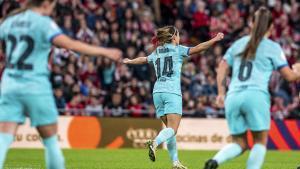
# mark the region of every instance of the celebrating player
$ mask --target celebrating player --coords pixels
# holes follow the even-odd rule
[[[198,53],[205,50],[215,43],[223,38],[223,34],[219,33],[216,37],[209,41],[200,44],[191,48],[179,45],[180,38],[179,36],[179,32],[175,26],[167,26],[159,29],[158,28],[156,37],[158,44],[154,51],[147,57],[139,57],[132,60],[128,59],[124,59],[124,64],[143,64],[150,63],[154,65],[157,79],[153,91],[153,98],[157,116],[161,118],[166,127],[166,128],[162,130],[154,140],[148,142],[149,156],[151,161],[156,161],[156,155],[155,153],[158,146],[167,140],[167,147],[170,157],[173,162],[173,169],[187,169],[179,162],[175,137],[182,115],[182,103],[181,84],[180,80],[182,63],[184,58],[190,55]]]
[[[52,44],[64,48],[92,56],[104,56],[117,61],[121,56],[121,52],[116,49],[109,49],[91,46],[71,39],[63,34],[57,25],[47,15],[51,14],[56,4],[56,0],[29,0],[28,7],[14,12],[5,19],[0,26],[0,37],[1,41],[5,42],[6,56],[6,67],[2,78],[0,104],[0,169],[2,169],[8,149],[14,139],[18,125],[24,121],[27,114],[31,121],[31,125],[36,127],[43,140],[43,143],[46,149],[45,153],[47,169],[61,169],[65,168],[63,155],[58,145],[57,132],[57,124],[58,112],[56,108],[52,92],[52,88],[49,82],[48,58]]]
[[[224,107],[224,98],[225,100],[225,113],[231,135],[234,142],[226,146],[217,153],[212,159],[207,161],[204,168],[207,169],[216,169],[218,166],[226,161],[236,157],[243,153],[248,148],[246,133],[249,128],[253,134],[254,145],[250,153],[247,163],[247,169],[260,169],[263,164],[266,151],[266,147],[268,135],[268,131],[270,128],[270,95],[268,91],[268,84],[273,70],[278,70],[285,79],[290,82],[297,81],[300,77],[299,71],[300,65],[298,64],[294,65],[294,71],[290,69],[280,45],[272,40],[268,39],[272,29],[272,14],[267,8],[261,7],[255,13],[254,20],[252,24],[252,30],[250,36],[246,36],[236,41],[227,51],[219,66],[217,73],[218,92],[217,103],[220,107]],[[232,71],[231,83],[225,99],[225,78],[230,68]]]

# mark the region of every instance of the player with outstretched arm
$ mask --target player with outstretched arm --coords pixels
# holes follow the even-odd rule
[[[0,102],[0,169],[2,169],[8,149],[13,141],[19,124],[24,123],[25,116],[29,116],[32,126],[36,127],[42,139],[45,149],[46,165],[48,169],[64,169],[64,158],[58,144],[57,133],[57,123],[58,113],[53,96],[51,84],[49,80],[48,60],[50,51],[53,45],[85,54],[91,56],[104,56],[113,60],[120,60],[122,52],[116,49],[110,49],[93,46],[71,39],[67,36],[62,34],[62,32],[55,22],[48,16],[51,14],[56,4],[56,0],[29,0],[27,7],[13,12],[3,20],[0,26],[0,40],[5,43],[6,65],[2,78]]]
[[[158,146],[164,142],[167,142],[167,148],[171,159],[173,163],[173,169],[186,169],[186,167],[181,164],[178,157],[176,142],[176,133],[180,123],[182,114],[182,104],[181,81],[181,70],[184,58],[191,55],[201,52],[207,49],[215,43],[223,38],[224,34],[220,33],[214,38],[208,41],[191,48],[183,46],[179,44],[180,41],[179,32],[177,28],[173,26],[166,26],[157,30],[156,37],[158,44],[152,53],[147,57],[139,57],[131,60],[129,59],[124,59],[122,63],[129,64],[144,64],[149,63],[154,65],[157,79],[154,86],[153,93],[153,98],[157,116],[160,117],[166,128],[161,131],[155,139],[148,142],[149,154],[150,160],[154,162],[156,159],[156,150]]]
[[[300,64],[295,64],[292,71],[289,67],[283,51],[279,44],[268,38],[273,27],[272,22],[272,14],[266,7],[260,7],[255,13],[253,22],[251,26],[252,30],[250,35],[243,37],[235,42],[226,52],[224,58],[220,63],[217,72],[217,80],[218,88],[217,105],[224,108],[224,99],[225,101],[225,114],[233,142],[223,148],[211,159],[206,162],[204,169],[215,169],[221,164],[240,155],[248,149],[246,130],[251,130],[253,136],[254,144],[249,155],[247,163],[247,169],[258,169],[262,168],[266,151],[266,146],[268,138],[268,131],[270,128],[270,95],[268,89],[269,80],[273,70],[278,70],[287,81],[292,82],[300,79]],[[229,86],[229,90],[226,94],[226,99],[225,99],[226,81],[225,79],[230,69],[232,70],[231,81]]]

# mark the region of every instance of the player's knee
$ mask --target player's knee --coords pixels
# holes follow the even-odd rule
[[[244,142],[240,142],[237,144],[239,144],[242,150],[242,152],[245,152],[248,148],[248,144],[247,143],[243,141]]]
[[[257,139],[254,139],[254,144],[268,145],[267,144],[267,138],[261,138]]]
[[[242,150],[242,154],[243,153],[248,150],[248,145],[243,145],[244,146],[241,146]]]
[[[172,128],[174,132],[174,137],[177,133],[177,128],[175,127],[169,127]]]
[[[267,133],[261,133],[259,134],[254,134],[253,140],[254,142],[254,144],[258,144],[267,145],[268,137]]]
[[[240,146],[243,152],[247,150],[248,149],[248,145],[247,140],[243,139],[234,139],[233,142],[234,142]]]
[[[39,133],[42,138],[48,138],[53,136],[57,134],[57,124],[51,124],[53,125],[42,126],[38,126],[37,129]]]
[[[39,132],[40,136],[44,139],[51,137],[57,134],[56,131],[47,130],[45,131],[41,131]]]

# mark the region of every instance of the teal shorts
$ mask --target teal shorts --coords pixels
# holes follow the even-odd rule
[[[264,131],[270,129],[270,98],[269,94],[261,91],[255,90],[245,90],[247,91],[233,92],[227,95],[225,102],[225,113],[229,128],[232,135],[236,135],[240,134],[245,133],[248,129],[252,131]]]
[[[45,94],[39,95],[37,94],[27,95],[7,94],[9,93],[0,95],[0,122],[11,122],[24,123],[26,115],[30,118],[31,126],[42,126],[56,123],[58,118],[58,112],[55,103],[53,95],[49,94]]]
[[[182,115],[182,96],[176,94],[168,93],[154,93],[153,96],[154,104],[156,109],[156,113],[157,117],[165,116],[167,114],[177,114]]]

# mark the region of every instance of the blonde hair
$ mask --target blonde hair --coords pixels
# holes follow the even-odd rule
[[[158,45],[164,45],[166,43],[171,43],[173,38],[175,37],[173,36],[176,36],[179,32],[177,28],[173,26],[167,26],[160,28],[156,30],[156,36],[158,43]]]

